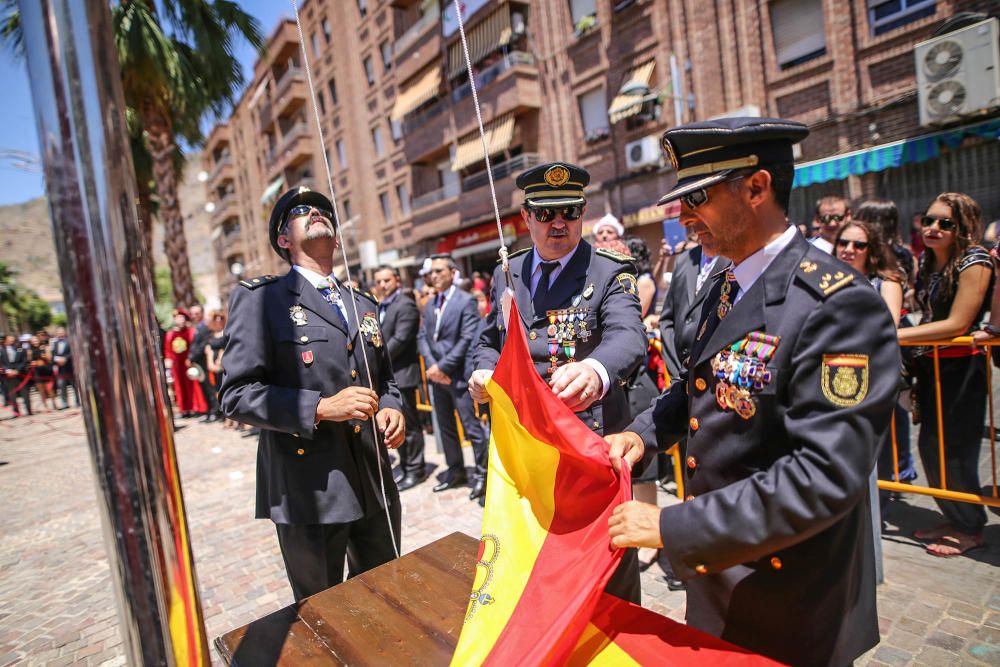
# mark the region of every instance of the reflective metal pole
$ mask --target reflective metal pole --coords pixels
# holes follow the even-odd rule
[[[175,455],[172,421],[161,362],[159,332],[154,316],[150,258],[144,256],[136,203],[136,189],[125,125],[123,96],[107,0],[20,0],[20,8],[44,174],[68,318],[77,384],[95,468],[105,536],[121,619],[120,630],[127,657],[132,664],[165,665],[207,664],[209,659]]]

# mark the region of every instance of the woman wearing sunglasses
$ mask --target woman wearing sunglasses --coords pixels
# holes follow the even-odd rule
[[[988,253],[978,242],[982,227],[981,208],[971,197],[958,193],[941,193],[931,204],[920,222],[925,250],[920,259],[916,287],[917,306],[922,312],[922,324],[898,331],[902,343],[941,340],[970,334],[983,318],[993,278],[993,267]],[[940,387],[943,425],[946,485],[949,490],[980,493],[978,466],[987,396],[986,363],[980,349],[970,346],[952,346],[939,349]],[[928,542],[927,553],[941,557],[955,557],[982,545],[982,529],[986,522],[985,509],[977,504],[935,499],[947,523],[914,532],[916,538]],[[918,445],[929,486],[941,486],[933,348],[917,348],[913,370],[916,380],[917,407],[921,422]]]

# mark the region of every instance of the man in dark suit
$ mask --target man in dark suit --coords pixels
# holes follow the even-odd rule
[[[468,483],[455,416],[456,410],[466,436],[472,443],[475,464],[470,499],[474,500],[484,495],[488,448],[480,423],[476,417],[473,402],[467,391],[469,371],[466,367],[468,349],[474,342],[480,322],[476,300],[454,284],[456,265],[451,255],[433,255],[429,276],[436,291],[436,296],[425,305],[423,325],[418,336],[418,346],[426,366],[426,375],[431,385],[432,402],[448,469],[440,483],[432,488],[435,493]]]
[[[540,376],[551,383],[552,391],[589,427],[600,435],[619,432],[629,421],[629,408],[623,385],[646,355],[647,339],[640,312],[635,271],[630,256],[595,248],[582,239],[582,221],[586,208],[584,189],[590,178],[586,170],[565,162],[541,165],[517,176],[516,184],[526,192],[522,213],[534,246],[511,254],[509,265],[515,295],[533,361]],[[478,342],[475,371],[470,380],[470,394],[481,403],[489,400],[484,387],[499,359],[505,333],[502,328],[501,297],[507,284],[500,266],[493,275],[493,308]],[[614,595],[638,603],[641,596],[636,550],[630,549],[605,590]]]
[[[374,274],[375,285],[380,297],[379,317],[386,348],[391,361],[395,381],[401,393],[406,432],[404,444],[399,448],[400,465],[403,475],[397,484],[399,491],[407,490],[425,481],[427,477],[424,455],[424,440],[419,420],[416,391],[420,383],[417,343],[417,339],[420,323],[420,314],[418,308],[411,298],[402,291],[399,270],[387,265],[381,265]]]
[[[68,393],[69,386],[73,387],[77,405],[80,405],[74,381],[72,352],[67,337],[65,328],[60,326],[50,344],[53,362],[55,366],[56,382],[56,387],[62,403],[60,409],[69,408]]]
[[[21,398],[25,406],[25,411],[28,415],[32,415],[30,400],[30,391],[31,381],[25,382],[25,374],[29,371],[27,352],[19,343],[15,335],[5,335],[0,353],[0,364],[2,368],[6,399],[16,418],[21,415],[16,399]]]
[[[701,309],[712,282],[708,278],[722,267],[728,265],[728,260],[708,255],[701,246],[697,246],[677,256],[669,287],[662,305],[659,321],[667,367],[671,379],[678,377],[684,368],[696,335]]]
[[[190,307],[191,323],[195,330],[189,355],[190,362],[197,365],[204,371],[199,382],[207,405],[207,411],[201,422],[213,422],[220,418],[218,403],[215,390],[210,381],[206,363],[207,359],[205,349],[212,334],[204,317],[204,310],[201,305],[197,304]]]
[[[681,223],[696,235],[707,253],[729,257],[734,263],[715,277],[702,314],[687,368],[663,394],[622,433],[608,437],[614,466],[636,462],[645,448],[664,448],[684,435],[687,502],[663,508],[632,501],[617,507],[608,526],[613,545],[660,547],[678,576],[687,581],[687,624],[790,665],[847,665],[879,641],[869,483],[881,440],[888,430],[896,398],[900,361],[895,327],[880,296],[859,273],[807,242],[786,218],[794,172],[792,147],[809,133],[800,122],[762,118],[729,118],[667,129],[662,142],[679,181],[660,203],[681,199]]]
[[[378,321],[376,298],[342,284],[332,275],[334,253],[338,246],[331,205],[325,196],[302,187],[286,192],[275,204],[269,223],[271,246],[293,268],[283,277],[267,276],[241,281],[230,299],[229,340],[224,351],[220,400],[225,416],[261,428],[257,461],[257,518],[269,518],[275,523],[285,567],[296,601],[342,582],[346,557],[350,577],[389,561],[399,551],[400,507],[385,446],[393,449],[403,441],[404,429],[400,398]]]

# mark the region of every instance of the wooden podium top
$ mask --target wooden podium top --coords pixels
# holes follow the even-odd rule
[[[471,591],[477,557],[478,540],[456,532],[368,572],[218,637],[214,644],[227,664],[243,667],[273,665],[448,665],[459,638]]]

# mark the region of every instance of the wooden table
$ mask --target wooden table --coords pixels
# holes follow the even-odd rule
[[[243,667],[273,665],[446,665],[450,662],[462,628],[477,562],[478,540],[456,532],[368,572],[218,637],[214,644],[227,664]]]

